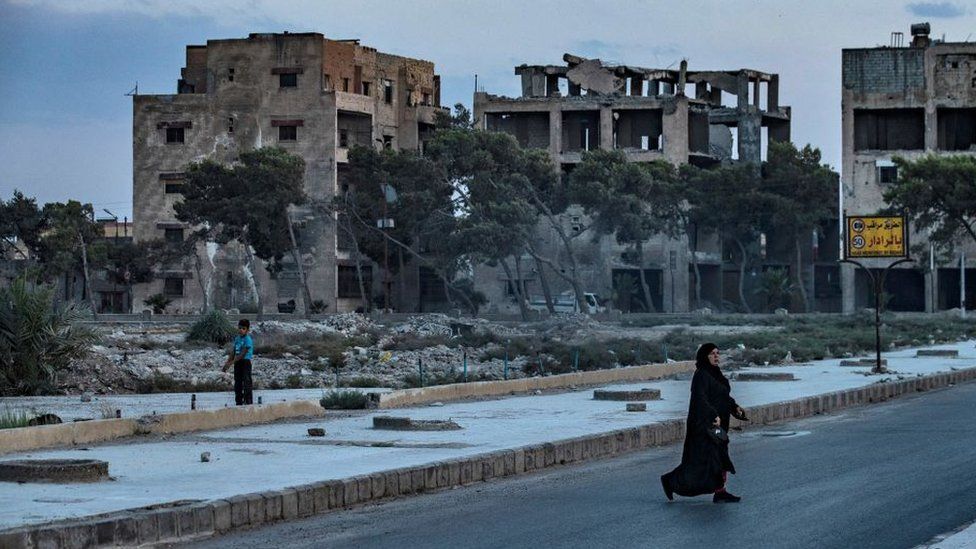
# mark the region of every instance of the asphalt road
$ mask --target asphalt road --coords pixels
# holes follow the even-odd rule
[[[741,504],[713,504],[710,497],[665,499],[657,477],[679,463],[680,445],[650,450],[614,459],[415,497],[224,536],[187,546],[201,548],[277,547],[291,549],[332,547],[355,548],[640,547],[799,548],[912,548],[976,518],[976,383],[846,412],[733,434],[731,453],[740,474],[730,478],[729,490],[743,497]]]

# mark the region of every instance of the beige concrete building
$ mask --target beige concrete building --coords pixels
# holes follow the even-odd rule
[[[133,96],[134,236],[137,241],[163,238],[181,242],[190,229],[174,219],[173,203],[181,199],[180,190],[187,164],[207,158],[231,164],[241,151],[276,145],[305,158],[305,189],[311,200],[328,201],[340,187],[349,148],[355,145],[417,150],[431,131],[440,101],[439,79],[431,62],[383,53],[352,40],[331,40],[318,33],[261,34],[241,39],[209,40],[206,45],[187,45],[186,60],[175,94]],[[197,312],[206,303],[213,307],[253,310],[261,291],[264,313],[303,307],[297,268],[287,255],[285,269],[273,277],[260,265],[247,265],[239,246],[202,245],[195,256],[162,272],[156,281],[136,289],[137,311],[145,297],[160,292],[174,299],[170,312]],[[313,302],[321,301],[326,312],[350,310],[359,305],[359,291],[349,253],[336,238],[334,220],[309,209],[296,213],[301,251]]]
[[[897,156],[912,160],[925,155],[976,155],[976,43],[939,41],[929,38],[930,26],[924,23],[911,26],[912,41],[904,46],[902,33],[893,33],[889,47],[844,49],[842,53],[842,175],[844,208],[848,214],[871,214],[886,206],[882,197],[886,186],[898,178],[892,159]],[[970,242],[964,242],[955,250],[947,264],[923,262],[897,269],[888,276],[886,291],[892,295],[888,308],[898,311],[932,311],[957,307],[960,303],[959,255],[964,252],[969,266],[976,257],[976,251]],[[868,276],[849,265],[840,268],[845,313],[873,305]],[[976,273],[967,268],[967,306],[976,306]],[[917,235],[912,227],[911,243],[924,245],[925,234]],[[889,261],[878,261],[874,266],[886,265]]]
[[[585,151],[596,149],[621,150],[633,163],[665,160],[675,165],[689,163],[704,166],[736,161],[761,165],[768,140],[790,140],[790,108],[779,105],[779,76],[748,69],[729,71],[688,71],[683,61],[679,70],[653,69],[627,65],[612,65],[566,53],[563,65],[521,65],[514,68],[522,83],[521,97],[503,97],[479,91],[474,94],[474,115],[479,128],[512,133],[523,147],[546,149],[562,176],[570,173]],[[595,239],[588,233],[575,240],[575,254],[581,260],[580,272],[584,290],[616,303],[622,309],[680,313],[689,310],[694,299],[694,272],[691,265],[692,248],[697,255],[703,288],[701,306],[721,307],[723,301],[734,302],[739,271],[725,260],[715,236],[694,235],[691,249],[688,238],[674,239],[658,236],[645,244],[645,265],[634,265],[625,247],[617,244],[612,235]],[[488,296],[491,310],[514,311],[513,284],[500,268],[476,267],[477,288]],[[520,258],[522,284],[530,296],[542,295],[540,272],[547,269],[528,256]],[[637,279],[643,267],[651,290],[651,307],[623,295],[622,278]],[[538,229],[544,252],[558,261],[562,252],[554,229],[541,223]],[[561,216],[567,233],[579,232],[587,223],[578,207]],[[544,275],[556,294],[571,289],[555,272]]]

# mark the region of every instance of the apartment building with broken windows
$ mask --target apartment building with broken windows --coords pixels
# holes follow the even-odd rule
[[[164,239],[180,243],[192,229],[176,220],[173,205],[179,199],[187,164],[207,158],[226,163],[234,162],[241,151],[267,146],[278,146],[306,160],[305,191],[312,200],[327,201],[341,188],[349,148],[358,145],[417,150],[432,131],[440,100],[440,84],[432,62],[383,53],[352,40],[331,40],[318,33],[260,33],[241,39],[208,40],[206,44],[186,46],[186,61],[175,94],[133,96],[133,180],[136,241]],[[205,304],[222,309],[254,309],[260,290],[265,313],[303,308],[298,268],[287,254],[283,271],[270,275],[261,265],[249,265],[239,246],[207,243],[183,263],[168,266],[154,282],[136,287],[135,304],[159,292],[174,300],[170,312],[195,312]],[[349,244],[337,236],[334,220],[327,214],[307,208],[294,213],[303,264],[313,301],[321,301],[328,312],[354,310],[361,302]],[[367,267],[370,280],[379,274]]]
[[[903,33],[893,33],[890,45],[883,47],[844,49],[842,53],[842,163],[843,205],[847,214],[871,214],[885,207],[883,192],[898,177],[893,157],[916,159],[924,155],[976,155],[976,42],[951,42],[931,39],[929,23],[911,25],[911,42],[904,46]],[[885,291],[892,296],[887,308],[897,311],[934,311],[958,307],[960,303],[960,255],[966,255],[967,307],[976,306],[976,271],[972,267],[976,258],[976,247],[967,241],[959,244],[949,257],[893,269],[887,278]],[[849,264],[840,268],[844,312],[872,306],[869,276]],[[924,247],[925,235],[916,233],[912,226],[911,243]],[[880,268],[884,263],[870,265]]]
[[[563,65],[519,65],[514,73],[521,78],[521,96],[507,97],[476,91],[473,111],[478,128],[511,133],[523,147],[545,149],[562,176],[570,173],[586,151],[595,149],[620,150],[633,162],[665,160],[675,165],[688,163],[706,167],[735,161],[761,165],[768,140],[790,140],[790,108],[779,104],[779,75],[748,69],[729,71],[689,71],[684,61],[677,70],[618,65],[566,54]],[[626,247],[617,244],[613,236],[596,238],[582,233],[574,245],[584,289],[626,311],[688,312],[694,297],[694,273],[691,254],[696,254],[701,275],[702,304],[720,308],[723,302],[735,302],[739,272],[714,235],[692,233],[688,238],[655,237],[645,244],[645,265],[636,265]],[[479,264],[475,269],[476,285],[488,297],[490,310],[514,311],[514,284],[520,284],[527,295],[539,297],[542,293],[541,272],[556,294],[568,291],[570,286],[556,273],[527,256],[519,259],[519,280],[510,280],[501,269]],[[551,227],[540,223],[538,229],[542,252],[561,268],[565,264],[558,238]],[[567,233],[583,232],[586,221],[580,209],[572,208],[561,218]],[[652,292],[649,307],[627,287],[639,276],[642,268]]]

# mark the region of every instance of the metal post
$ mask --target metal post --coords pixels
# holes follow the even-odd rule
[[[506,348],[504,358],[503,379],[507,380],[508,376],[509,358],[507,349]]]
[[[196,410],[196,394],[191,394],[191,410]]]
[[[540,376],[545,374],[544,369],[541,353],[538,357],[539,368]]]
[[[424,379],[424,375],[422,361],[421,357],[418,357],[417,361],[418,363],[418,367],[421,387],[425,386]]]
[[[384,302],[385,312],[389,312],[390,308],[390,295],[389,297],[390,283],[389,259],[388,248],[388,240],[386,230],[384,230]],[[385,188],[384,190],[383,203],[383,220],[384,228],[388,228],[386,226],[388,218],[388,211]]]
[[[573,367],[574,371],[578,372],[579,370],[579,349],[577,348],[578,349],[574,349],[573,360]]]
[[[462,378],[464,382],[467,382],[467,373],[468,367],[466,351],[463,351],[463,376]]]
[[[639,341],[636,351],[635,361],[637,365],[641,365],[641,356],[642,346],[640,342]]]
[[[662,344],[662,353],[664,358],[664,362],[667,363],[668,361],[668,349],[667,344]]]
[[[880,311],[883,288],[883,276],[872,282],[875,282],[875,321],[876,343],[876,358],[875,373],[879,373],[883,371],[881,359],[880,315]]]
[[[966,294],[965,252],[962,252],[960,256],[960,308],[961,318],[966,318],[966,300],[965,298]]]

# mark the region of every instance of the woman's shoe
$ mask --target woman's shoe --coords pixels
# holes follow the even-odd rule
[[[661,483],[666,496],[669,501],[673,501],[673,492],[669,484],[667,474],[661,476]]]
[[[713,503],[735,503],[740,502],[741,498],[723,490],[724,491],[715,492],[713,496]]]

